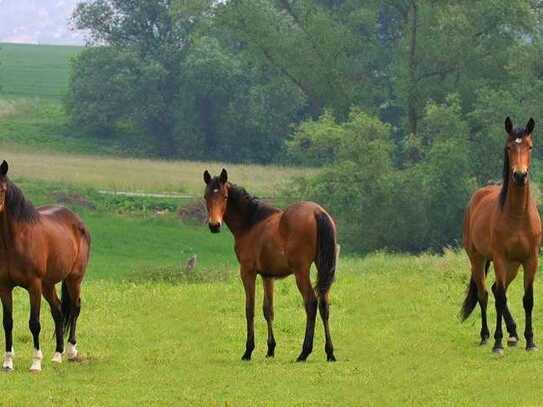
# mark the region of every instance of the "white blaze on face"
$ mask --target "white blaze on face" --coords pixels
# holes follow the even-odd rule
[[[521,144],[522,143],[522,139],[520,138],[516,138],[514,142],[517,144]]]

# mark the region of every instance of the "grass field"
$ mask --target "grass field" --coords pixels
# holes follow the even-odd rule
[[[278,166],[240,165],[210,162],[166,161],[119,158],[111,158],[96,156],[18,151],[17,148],[3,148],[1,158],[9,161],[11,173],[17,176],[41,181],[54,182],[114,191],[184,193],[201,197],[203,189],[203,170],[208,169],[213,175],[218,175],[223,167],[227,167],[231,181],[246,187],[250,192],[263,196],[274,196],[278,187],[294,176],[300,176],[314,171],[310,169],[282,167]]]
[[[79,345],[85,361],[56,366],[44,361],[44,371],[36,376],[27,371],[31,354],[30,336],[26,324],[28,307],[26,296],[19,290],[15,300],[16,372],[0,376],[4,392],[2,405],[80,405],[84,406],[153,405],[264,405],[539,405],[543,395],[536,382],[543,365],[543,353],[527,353],[521,348],[507,349],[504,357],[498,358],[491,354],[490,347],[479,348],[477,317],[460,326],[456,316],[464,289],[466,258],[450,252],[444,257],[423,256],[417,257],[377,254],[364,259],[341,259],[337,282],[333,287],[332,326],[338,362],[331,364],[324,361],[322,331],[318,323],[314,353],[305,364],[294,363],[302,342],[304,319],[300,298],[291,277],[276,284],[276,317],[277,357],[271,360],[265,358],[265,324],[262,317],[256,319],[257,345],[252,362],[240,362],[244,339],[243,295],[241,285],[234,275],[215,279],[212,272],[198,283],[183,279],[166,281],[132,282],[128,269],[117,274],[112,265],[119,263],[119,271],[128,266],[111,251],[104,250],[107,242],[95,247],[88,283],[84,286],[84,307],[80,320]],[[158,265],[170,263],[160,255],[173,252],[188,234],[198,236],[200,232],[165,223],[145,228],[147,240],[132,235],[133,249],[125,252],[137,266],[141,250],[146,250]],[[218,268],[231,259],[227,235],[207,236],[214,245],[213,251],[225,257],[214,260]],[[43,311],[43,349],[49,358],[53,350],[51,318]],[[96,240],[107,238],[110,232],[105,219],[91,219]],[[514,316],[522,316],[518,281],[509,296]],[[535,322],[543,318],[543,308],[535,306]],[[541,331],[536,323],[536,339]],[[166,246],[157,250],[158,241]],[[539,283],[535,295],[543,288]]]
[[[80,51],[81,47],[65,46],[32,45],[24,44],[0,44],[0,58],[2,62],[0,66],[0,95],[5,95],[11,97],[37,97],[58,99],[64,95],[67,89],[70,69],[68,60]]]

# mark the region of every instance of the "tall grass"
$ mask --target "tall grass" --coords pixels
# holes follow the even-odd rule
[[[218,175],[223,167],[227,168],[230,180],[234,183],[244,186],[252,193],[265,197],[275,195],[279,186],[294,176],[305,174],[314,171],[310,169],[287,168],[279,166],[239,165],[211,162],[169,161],[121,158],[67,154],[19,151],[11,146],[10,148],[2,148],[2,158],[9,161],[11,175],[35,180],[52,181],[92,188],[119,191],[186,193],[191,195],[200,196],[203,190],[203,172],[206,168],[213,174]]]

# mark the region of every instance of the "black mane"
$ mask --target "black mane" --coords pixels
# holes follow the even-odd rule
[[[34,223],[39,217],[39,213],[35,208],[31,201],[27,200],[20,189],[12,182],[8,180],[5,201],[6,208],[10,215],[16,222]]]
[[[502,187],[500,191],[499,200],[500,205],[503,209],[507,196],[507,194],[510,177],[510,166],[508,153],[506,148],[504,148],[504,155],[503,178]],[[514,139],[518,138],[522,138],[528,135],[527,129],[522,128],[515,128],[508,137]]]
[[[229,204],[233,204],[241,209],[245,208],[248,224],[248,226],[252,226],[264,220],[270,216],[281,211],[280,209],[274,207],[251,195],[242,187],[230,184],[229,191]]]

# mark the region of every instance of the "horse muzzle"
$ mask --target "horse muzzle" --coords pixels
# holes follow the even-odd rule
[[[528,178],[528,171],[516,171],[514,172],[513,173],[513,181],[514,181],[516,185],[522,186],[527,184]]]
[[[221,228],[221,222],[215,223],[213,223],[209,222],[208,224],[209,228],[212,233],[219,233]]]

